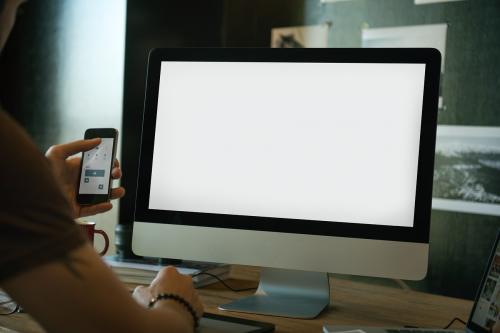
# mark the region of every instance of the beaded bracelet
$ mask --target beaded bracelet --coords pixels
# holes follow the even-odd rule
[[[194,323],[194,327],[198,327],[199,323],[199,319],[192,305],[182,297],[176,294],[166,293],[160,293],[155,297],[150,300],[148,307],[152,308],[157,301],[162,300],[168,300],[170,299],[175,301],[183,305],[188,311],[191,315],[193,319]]]

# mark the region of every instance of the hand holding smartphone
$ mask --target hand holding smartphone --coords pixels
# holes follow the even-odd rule
[[[110,200],[111,190],[111,172],[115,158],[118,136],[118,130],[111,128],[94,128],[86,130],[84,138],[86,139],[101,138],[101,143],[97,146],[89,151],[83,152],[82,160],[80,168],[80,174],[77,193],[77,202],[82,205],[92,205]]]

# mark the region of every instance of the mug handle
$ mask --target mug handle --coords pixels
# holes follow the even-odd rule
[[[109,239],[107,234],[102,230],[97,230],[97,229],[93,231],[95,232],[93,233],[97,234],[101,234],[99,235],[103,236],[105,243],[104,249],[98,254],[101,256],[103,256],[107,251],[109,247]]]

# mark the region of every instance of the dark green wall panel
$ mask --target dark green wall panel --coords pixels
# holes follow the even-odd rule
[[[500,126],[500,11],[500,0],[474,0],[414,6],[414,0],[354,0],[332,4],[320,4],[319,0],[306,0],[305,15],[305,24],[316,24],[328,21],[333,22],[328,46],[335,47],[361,47],[361,31],[364,26],[373,28],[441,23],[448,23],[445,72],[442,78],[442,92],[446,109],[439,112],[439,124],[456,125]],[[499,217],[440,211],[434,210],[431,219],[431,240],[429,272],[426,279],[419,282],[407,282],[413,287],[421,290],[453,296],[470,298],[474,296],[492,243],[500,224]]]
[[[470,298],[474,297],[495,239],[500,223],[498,217],[450,212],[438,211],[434,210],[431,219],[430,262],[428,274],[425,280],[418,282],[408,282],[409,285],[421,290],[436,293],[459,297]]]

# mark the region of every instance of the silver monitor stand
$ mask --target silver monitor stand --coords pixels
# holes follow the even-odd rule
[[[260,280],[258,288],[254,295],[237,300],[219,307],[222,310],[252,313],[285,317],[305,319],[311,319],[317,317],[325,307],[329,307],[330,297],[330,291],[328,274],[324,273],[292,270],[268,268],[263,268],[260,276]]]

